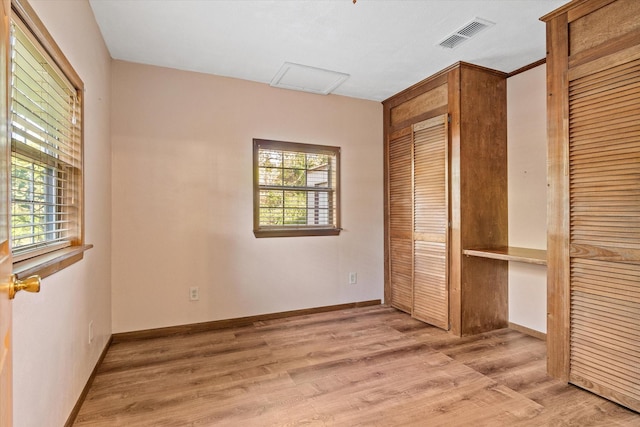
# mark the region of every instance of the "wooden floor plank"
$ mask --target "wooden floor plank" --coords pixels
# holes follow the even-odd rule
[[[504,329],[470,337],[456,338],[446,332],[417,321],[406,314],[385,306],[372,306],[257,322],[250,326],[115,343],[109,349],[75,421],[75,426],[365,426],[565,426],[629,426],[640,425],[640,415],[575,387],[553,380],[546,375],[546,350],[544,342],[510,329]]]

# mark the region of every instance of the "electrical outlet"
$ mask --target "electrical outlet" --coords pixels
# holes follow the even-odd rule
[[[349,284],[357,284],[357,273],[355,272],[350,272],[349,275]]]
[[[94,321],[90,321],[88,328],[88,344],[92,344],[94,339],[93,322]]]
[[[190,287],[189,290],[189,295],[190,301],[198,301],[199,299],[199,288],[197,287]]]

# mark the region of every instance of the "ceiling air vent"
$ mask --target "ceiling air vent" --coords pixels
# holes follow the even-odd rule
[[[496,24],[493,22],[479,18],[474,18],[473,20],[446,37],[439,43],[439,46],[450,49],[452,49],[484,30]]]

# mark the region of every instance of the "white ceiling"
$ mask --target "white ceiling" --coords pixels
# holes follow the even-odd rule
[[[545,25],[538,18],[568,2],[568,0],[358,0],[356,4],[346,0],[89,0],[112,57],[117,59],[269,83],[286,61],[326,69],[351,75],[332,93],[353,97],[381,101],[458,61],[465,61],[506,72],[510,72],[545,57]],[[497,24],[452,50],[438,47],[440,41],[476,17],[491,21]]]

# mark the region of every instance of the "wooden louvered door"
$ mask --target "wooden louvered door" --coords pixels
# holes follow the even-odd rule
[[[449,329],[448,245],[448,115],[442,115],[413,125],[390,134],[388,145],[388,166],[389,280],[391,284],[391,306],[410,313],[419,320],[445,329]]]
[[[569,381],[640,412],[640,58],[623,64],[587,73],[574,72],[569,74],[569,106],[570,276],[570,360]]]
[[[389,239],[389,277],[391,292],[391,306],[411,314],[413,303],[413,289],[412,280],[413,262],[412,239],[412,208],[413,204],[412,195],[412,137],[411,128],[407,127],[390,135],[388,145],[388,195],[389,205],[388,209]]]
[[[413,309],[412,314],[415,318],[444,329],[449,329],[448,251],[448,142],[447,115],[442,115],[413,125],[413,155],[414,159],[413,196]]]

